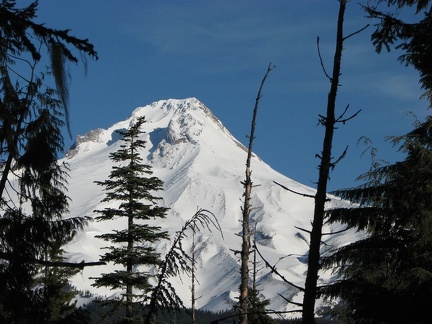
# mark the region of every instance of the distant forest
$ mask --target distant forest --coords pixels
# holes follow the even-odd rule
[[[82,306],[82,309],[89,313],[92,323],[96,323],[107,324],[116,322],[122,318],[125,314],[124,310],[112,311],[112,306],[105,307],[97,302],[92,302]],[[214,312],[203,310],[196,310],[196,324],[230,324],[237,323],[238,320],[238,316],[234,310]],[[185,310],[179,310],[178,313],[174,313],[161,310],[157,316],[157,323],[164,324],[191,324],[191,309],[187,309]],[[292,324],[301,323],[301,318],[291,320],[274,318],[272,323],[277,324]],[[326,323],[338,324],[338,322],[333,320],[317,319],[316,324],[328,324]],[[147,312],[143,310],[145,314]]]

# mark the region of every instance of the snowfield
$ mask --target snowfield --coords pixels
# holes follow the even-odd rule
[[[97,129],[77,138],[76,143],[61,161],[69,164],[70,174],[68,194],[71,198],[70,216],[96,216],[93,210],[106,208],[117,202],[101,203],[105,192],[93,182],[107,179],[112,167],[109,154],[117,150],[121,144],[116,130],[127,129],[139,116],[145,116],[147,121],[143,127],[143,139],[147,141],[145,150],[141,153],[144,162],[152,166],[154,175],[164,181],[164,190],[156,195],[163,198],[159,204],[170,208],[166,219],[159,225],[173,236],[182,226],[200,208],[209,210],[216,216],[223,230],[223,237],[216,229],[211,232],[205,230],[196,235],[197,275],[196,296],[200,296],[196,307],[216,311],[229,308],[235,303],[240,280],[239,259],[232,250],[240,250],[241,212],[243,188],[240,182],[245,178],[246,149],[230,133],[205,105],[195,98],[180,100],[162,100],[134,110],[129,118],[106,129]],[[276,185],[275,181],[297,192],[314,195],[315,190],[298,183],[275,171],[258,157],[254,155],[251,164],[253,184],[252,199],[251,226],[256,226],[255,238],[260,251],[271,264],[277,264],[277,268],[285,277],[296,285],[304,286],[308,244],[308,234],[295,227],[309,229],[313,215],[313,199],[294,194]],[[107,243],[94,236],[125,227],[123,220],[92,222],[67,246],[67,256],[72,262],[97,261]],[[292,308],[279,294],[286,298],[301,302],[302,296],[299,291],[272,274],[259,258],[257,282],[263,296],[271,301],[270,308],[276,310],[287,310]],[[114,266],[110,264],[104,266],[88,267],[72,278],[72,282],[78,289],[102,296],[115,296],[117,291],[92,287],[92,277],[114,270]],[[190,306],[190,279],[185,275],[172,281],[186,306]],[[333,236],[326,236],[327,250],[354,239],[354,234],[341,233]],[[159,242],[158,249],[162,255],[169,249],[170,242]],[[341,230],[341,226],[325,227],[323,232],[333,232]],[[328,204],[328,208],[345,203],[333,198]],[[185,248],[191,250],[192,244],[192,234],[183,244]],[[331,279],[331,274],[323,274],[321,278]]]

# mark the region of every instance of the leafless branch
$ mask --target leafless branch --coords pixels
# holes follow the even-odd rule
[[[286,190],[295,194],[305,197],[311,198],[315,198],[315,196],[311,195],[298,192],[295,191],[290,189],[283,185],[275,181],[273,181],[273,182],[281,187]]]
[[[335,121],[335,123],[341,123],[345,124],[348,121],[354,118],[360,113],[362,109],[360,109],[355,113],[351,116],[347,118],[344,118],[345,115],[349,108],[349,103],[345,108],[343,112]]]
[[[294,227],[309,234],[312,232],[310,231],[305,229],[295,226]]]
[[[26,259],[28,260],[23,260],[23,262],[32,264],[36,264],[45,266],[54,267],[67,267],[71,268],[84,269],[84,267],[93,266],[106,265],[106,263],[101,261],[95,262],[87,262],[83,261],[78,263],[69,262],[55,261],[51,261],[35,259]],[[14,257],[7,253],[0,253],[0,259],[9,260],[13,258]]]
[[[318,55],[320,60],[320,64],[326,77],[331,81],[329,82],[332,82],[332,78],[329,75],[326,70],[323,62],[319,44],[320,39],[317,35],[317,47]]]
[[[292,302],[294,301],[289,300],[285,297],[279,293],[277,294],[288,303],[298,306],[302,307],[303,306],[302,303]]]
[[[265,259],[259,250],[254,241],[254,247],[256,250],[258,254],[264,262],[266,266],[266,267],[270,268],[272,273],[274,273],[280,277],[284,282],[295,288],[301,290],[299,291],[304,291],[304,288],[301,287],[296,285],[289,281],[273,266]]]
[[[360,29],[344,37],[343,36],[343,41],[344,41],[349,38],[357,34],[358,34],[370,26],[369,25],[368,23],[367,25]]]
[[[347,145],[345,149],[336,161],[331,163],[330,167],[333,169],[334,169],[337,164],[338,163],[344,158],[347,152],[348,148],[348,147]]]

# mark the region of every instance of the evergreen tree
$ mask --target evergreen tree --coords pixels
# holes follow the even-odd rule
[[[71,287],[68,279],[80,271],[76,268],[44,266],[35,280],[35,286],[34,290],[37,303],[41,311],[42,322],[47,323],[56,323],[60,322],[73,323],[89,323],[90,319],[83,318],[78,320],[80,314],[85,315],[76,307],[77,301],[73,299],[76,297],[76,291]],[[62,256],[63,252],[60,247],[66,243],[58,241],[53,243],[51,248],[47,249],[45,259],[60,262],[65,261]],[[72,319],[78,319],[75,321]]]
[[[65,65],[66,62],[78,63],[78,59],[73,50],[78,50],[83,60],[86,54],[95,59],[99,59],[93,45],[86,39],[80,39],[69,34],[70,30],[61,30],[50,28],[42,23],[36,23],[38,1],[34,1],[25,8],[16,8],[16,0],[2,0],[0,4],[0,63],[2,76],[9,75],[9,70],[19,79],[32,81],[32,77],[27,77],[17,73],[17,69],[9,69],[21,63],[25,65],[32,65],[31,62],[38,62],[42,59],[41,48],[46,47],[50,65],[50,69],[54,78],[58,95],[64,110],[68,129],[70,134],[69,122],[68,103],[68,80]]]
[[[269,324],[274,323],[273,319],[266,313],[266,308],[270,303],[270,301],[266,299],[261,301],[259,294],[260,294],[259,290],[253,287],[250,287],[249,292],[248,316],[248,322],[251,324]]]
[[[55,94],[51,89],[41,92],[42,78],[37,78],[32,90],[27,87],[27,91],[35,93],[35,99],[28,108],[35,118],[26,120],[26,126],[23,130],[22,152],[15,155],[14,174],[18,179],[18,186],[8,188],[8,201],[3,197],[2,212],[0,220],[0,255],[4,260],[0,270],[3,281],[3,298],[0,302],[3,311],[2,316],[13,322],[27,321],[31,319],[35,322],[46,323],[50,321],[49,310],[54,302],[52,298],[46,299],[47,295],[38,292],[60,290],[65,287],[52,286],[54,276],[50,281],[40,280],[48,272],[42,270],[40,264],[61,258],[61,246],[72,239],[76,230],[82,228],[87,221],[85,217],[62,219],[63,214],[68,211],[68,199],[65,193],[66,172],[63,166],[57,164],[57,154],[62,149],[63,143],[60,129],[63,125],[59,101],[51,97]],[[66,285],[68,276],[63,276],[59,280]],[[36,288],[35,275],[39,275],[39,284]]]
[[[373,1],[369,1],[365,7],[366,12],[369,16],[377,21],[376,29],[372,35],[372,41],[375,46],[378,53],[384,48],[389,51],[393,48],[403,51],[398,59],[407,66],[412,65],[420,74],[420,84],[425,91],[424,96],[432,103],[432,49],[430,42],[432,35],[432,7],[429,0],[377,0]],[[378,4],[384,3],[388,6],[385,11]],[[408,7],[414,8],[414,10],[403,10]]]
[[[0,160],[1,166],[0,189],[0,283],[1,292],[0,303],[0,321],[6,323],[47,323],[64,319],[71,309],[54,312],[55,308],[69,305],[71,295],[55,300],[51,296],[60,296],[71,273],[62,268],[56,270],[45,268],[63,264],[61,246],[67,243],[86,222],[86,217],[67,219],[61,218],[68,209],[68,198],[65,193],[66,189],[67,168],[57,163],[58,154],[63,150],[63,138],[60,131],[68,120],[66,62],[78,62],[73,50],[97,59],[96,52],[88,41],[70,36],[68,30],[56,30],[34,22],[38,5],[37,0],[24,9],[17,9],[14,0],[2,0],[0,4]],[[47,49],[47,55],[50,59],[50,67],[47,72],[39,69],[43,49]],[[46,75],[52,75],[56,85],[57,91],[46,86]],[[12,176],[18,181],[10,181]]]
[[[352,315],[352,323],[430,323],[429,309],[432,305],[432,255],[431,251],[432,239],[432,117],[429,116],[424,123],[418,123],[413,131],[404,136],[393,139],[394,143],[399,144],[402,151],[406,153],[406,157],[403,161],[374,168],[360,178],[366,180],[365,184],[356,188],[335,192],[341,197],[358,204],[358,208],[338,208],[329,211],[330,221],[346,223],[349,227],[363,231],[367,234],[365,238],[338,249],[335,253],[324,260],[324,266],[329,268],[333,267],[341,279],[321,291],[330,298],[340,297]]]
[[[274,323],[273,319],[268,315],[266,309],[270,302],[268,299],[261,300],[260,295],[260,291],[257,286],[257,281],[258,265],[257,256],[258,252],[256,244],[257,227],[257,223],[255,223],[255,227],[253,231],[254,237],[252,248],[252,286],[248,290],[249,292],[247,314],[248,312],[248,322],[252,324],[267,324]]]
[[[95,280],[94,286],[98,287],[105,286],[114,289],[124,289],[123,295],[126,312],[124,322],[132,322],[139,319],[134,315],[133,305],[135,299],[142,298],[150,291],[151,285],[148,279],[152,276],[146,271],[141,266],[159,266],[161,260],[153,245],[157,241],[168,238],[168,235],[157,226],[152,226],[147,222],[151,219],[164,219],[167,209],[156,205],[160,198],[153,195],[153,192],[161,190],[163,183],[159,178],[152,176],[151,166],[143,164],[138,151],[144,147],[146,142],[139,137],[143,133],[140,129],[145,120],[142,116],[126,131],[119,131],[123,142],[118,151],[110,154],[110,159],[119,165],[113,167],[108,180],[95,182],[99,185],[103,186],[107,193],[102,202],[119,202],[119,206],[115,208],[107,208],[95,211],[101,215],[95,218],[99,221],[103,221],[121,218],[125,220],[125,229],[115,230],[111,233],[103,234],[97,237],[114,244],[106,249],[110,250],[102,256],[102,260],[123,266],[124,270],[117,270],[112,273],[106,273]]]
[[[15,0],[2,0],[0,4],[0,89],[1,93],[0,102],[0,156],[2,160],[2,175],[0,179],[0,198],[4,198],[8,177],[13,167],[13,163],[19,158],[28,139],[26,135],[27,124],[39,115],[34,108],[39,105],[43,106],[52,99],[58,98],[69,130],[68,87],[65,69],[65,62],[77,63],[78,59],[72,51],[77,50],[83,59],[87,55],[96,59],[98,58],[93,46],[87,39],[83,40],[69,35],[69,30],[57,30],[34,22],[36,17],[38,2],[35,1],[23,9],[17,9]],[[41,92],[42,78],[38,77],[37,67],[42,57],[41,51],[44,47],[47,51],[47,55],[50,60],[50,72],[54,79],[57,91],[49,90]]]
[[[68,209],[68,199],[65,193],[66,172],[63,166],[57,164],[57,153],[63,144],[60,132],[61,122],[58,101],[47,96],[46,100],[40,101],[33,107],[38,117],[28,122],[25,132],[26,141],[22,153],[15,162],[15,174],[18,179],[18,186],[12,187],[7,191],[9,200],[3,200],[2,213],[0,220],[0,256],[4,260],[0,268],[0,275],[2,279],[2,297],[0,301],[3,319],[7,322],[26,323],[30,321],[38,323],[46,323],[63,318],[75,307],[69,304],[73,295],[57,300],[53,296],[60,297],[67,284],[67,280],[73,273],[60,267],[56,270],[46,268],[61,259],[62,251],[61,247],[73,238],[77,230],[83,228],[88,218],[82,217],[63,219],[63,215]],[[53,308],[65,306],[64,310],[53,315]],[[39,93],[39,98],[52,92],[48,91],[43,94]]]
[[[337,250],[335,254],[325,259],[323,264],[327,267],[337,266],[336,270],[341,280],[321,291],[330,298],[339,297],[350,315],[350,322],[365,323],[428,323],[426,310],[431,307],[430,296],[432,285],[432,262],[430,250],[432,221],[431,216],[431,133],[432,121],[430,116],[422,123],[418,123],[411,133],[392,139],[407,156],[403,161],[389,165],[376,165],[359,179],[367,181],[364,185],[351,189],[338,191],[336,194],[359,204],[359,208],[347,209],[336,209],[329,212],[331,222],[341,221],[352,227],[365,231],[367,235],[364,239]],[[432,99],[432,59],[430,41],[432,33],[432,8],[429,0],[377,0],[375,5],[370,1],[365,8],[370,17],[377,19],[376,29],[372,36],[372,41],[379,53],[385,47],[389,52],[393,47],[402,51],[398,59],[407,66],[411,65],[420,73],[420,83],[431,106]],[[394,9],[394,13],[386,12],[379,7],[380,2],[388,5],[387,11]],[[406,7],[415,7],[407,15]],[[399,18],[401,12],[405,13],[405,20]],[[410,13],[414,14],[406,19]]]

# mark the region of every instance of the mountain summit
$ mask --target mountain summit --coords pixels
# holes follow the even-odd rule
[[[108,155],[117,150],[120,144],[116,130],[127,129],[139,116],[145,116],[147,122],[143,126],[146,149],[141,152],[144,162],[152,166],[154,175],[164,181],[161,206],[169,207],[168,217],[160,226],[172,235],[182,227],[183,223],[194,215],[198,208],[208,209],[217,217],[223,230],[223,237],[216,231],[210,232],[204,231],[196,235],[197,277],[199,284],[195,295],[203,297],[197,300],[197,307],[215,311],[229,308],[235,303],[240,280],[239,257],[231,251],[240,249],[241,211],[243,188],[240,182],[244,180],[246,149],[231,134],[205,105],[195,98],[180,100],[162,100],[134,110],[129,118],[106,129],[97,129],[77,138],[76,142],[63,159],[70,166],[69,195],[72,200],[70,207],[70,216],[94,216],[94,210],[109,207],[109,203],[101,203],[105,193],[93,182],[107,179],[112,166]],[[287,191],[273,183],[275,181],[297,192],[313,196],[314,190],[298,183],[275,171],[254,155],[251,164],[253,182],[251,224],[256,229],[254,237],[260,251],[271,264],[275,264],[284,277],[300,287],[304,285],[308,244],[308,236],[297,228],[309,228],[313,213],[313,200]],[[91,222],[68,247],[67,254],[71,261],[97,261],[102,253],[100,249],[107,244],[94,236],[125,226],[119,221]],[[279,295],[301,301],[300,292],[284,282],[270,272],[261,261],[256,269],[257,286],[263,296],[271,301],[270,308],[284,311],[290,307]],[[78,289],[108,296],[115,295],[115,291],[96,289],[90,286],[94,281],[88,278],[113,270],[114,266],[109,264],[105,266],[86,268],[73,278],[73,283]],[[184,276],[173,281],[174,286],[186,305],[190,305],[190,278]],[[157,249],[163,254],[169,247],[169,242],[161,242]],[[340,236],[330,236],[327,244],[339,244]],[[192,237],[182,243],[186,250],[192,248]],[[326,228],[325,232],[335,231],[340,228]],[[341,203],[330,201],[329,206]]]

